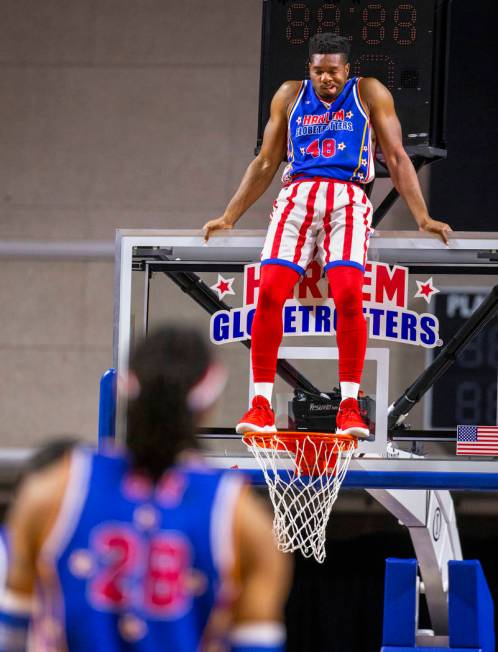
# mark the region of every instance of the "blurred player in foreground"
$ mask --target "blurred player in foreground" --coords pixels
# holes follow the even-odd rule
[[[36,473],[43,469],[52,465],[70,451],[77,443],[74,437],[60,437],[42,446],[32,455],[27,460],[23,465],[19,475],[15,483],[14,492],[15,496],[24,482],[32,473]],[[4,524],[0,528],[0,596],[4,590],[7,576],[9,555],[9,538]]]
[[[209,469],[196,449],[195,427],[223,390],[226,371],[212,359],[209,350],[197,332],[184,326],[161,329],[141,343],[131,356],[129,376],[122,380],[121,389],[127,396],[127,454],[111,450],[104,456],[79,446],[49,467],[29,475],[23,483],[7,522],[11,545],[7,587],[0,604],[0,651],[79,652],[155,651],[188,652],[231,649],[235,652],[280,652],[284,646],[283,608],[288,586],[287,560],[274,547],[270,517],[241,477],[235,472],[222,473]]]

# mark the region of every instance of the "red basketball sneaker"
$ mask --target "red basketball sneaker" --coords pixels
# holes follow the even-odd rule
[[[336,419],[336,434],[348,434],[360,439],[367,439],[369,435],[369,430],[360,413],[358,402],[355,398],[348,398],[341,401]]]
[[[245,413],[237,425],[235,430],[239,434],[243,434],[247,432],[276,432],[275,421],[275,416],[270,404],[266,398],[260,395],[256,395],[253,399],[251,408]]]

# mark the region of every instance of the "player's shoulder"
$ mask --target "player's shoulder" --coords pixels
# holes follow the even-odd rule
[[[362,89],[368,90],[378,91],[382,89],[386,89],[385,85],[378,79],[374,77],[358,77],[358,83]]]
[[[279,104],[283,108],[287,109],[290,103],[294,101],[302,86],[303,82],[295,80],[288,80],[283,83],[277,90],[273,98],[273,103]]]
[[[362,77],[358,79],[358,85],[362,101],[366,104],[369,109],[373,108],[378,104],[392,99],[391,94],[385,85],[376,78],[374,77]]]
[[[17,492],[16,502],[34,511],[45,508],[49,509],[55,504],[61,501],[70,478],[73,474],[83,475],[86,469],[91,469],[94,459],[99,456],[98,452],[90,446],[75,443],[56,454],[46,455],[46,459],[28,465],[27,471],[21,477]]]
[[[304,81],[294,80],[288,80],[283,82],[277,91],[277,93],[286,94],[295,94],[301,87]]]
[[[28,476],[22,481],[19,489],[18,502],[25,507],[34,511],[41,509],[48,508],[63,494],[68,480],[70,467],[70,462],[73,452],[68,452],[44,468],[30,472]]]

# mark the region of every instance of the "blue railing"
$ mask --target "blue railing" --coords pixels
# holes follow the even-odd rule
[[[109,368],[102,376],[100,382],[99,409],[98,438],[99,448],[106,439],[114,438],[116,433],[116,385],[117,373],[114,368]]]

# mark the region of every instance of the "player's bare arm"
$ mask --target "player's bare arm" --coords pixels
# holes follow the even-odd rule
[[[286,159],[287,133],[287,113],[289,106],[296,96],[301,83],[297,81],[288,81],[281,86],[274,96],[271,105],[270,118],[265,128],[261,150],[248,167],[235,194],[230,201],[222,216],[207,222],[203,228],[204,236],[206,243],[215,231],[232,229],[234,225],[247,209],[258,200],[270,185],[282,161]]]
[[[242,588],[234,610],[234,624],[270,622],[282,623],[284,619],[283,608],[289,589],[291,577],[291,560],[278,550],[272,532],[272,518],[260,499],[249,489],[242,493],[237,506],[234,525],[238,544],[238,555],[240,563],[241,584]]]
[[[29,627],[33,611],[33,597],[40,553],[47,534],[52,528],[61,505],[68,474],[68,455],[49,468],[30,475],[22,484],[7,520],[7,529],[10,541],[8,574],[5,588],[0,597],[0,615],[2,622],[2,642],[1,649],[24,650],[27,645]]]
[[[435,220],[429,215],[416,172],[410,159],[403,147],[401,126],[395,111],[394,102],[391,94],[387,88],[375,78],[366,78],[361,80],[361,96],[369,111],[373,127],[394,185],[407,204],[418,226],[419,230],[436,234],[448,245],[448,234],[452,228],[446,223]]]
[[[45,540],[54,523],[60,508],[69,472],[69,455],[65,455],[60,461],[37,473],[33,473],[22,485],[7,519],[7,528],[10,540],[10,559],[7,580],[7,590],[13,594],[27,600],[32,597],[34,586],[38,556]]]

